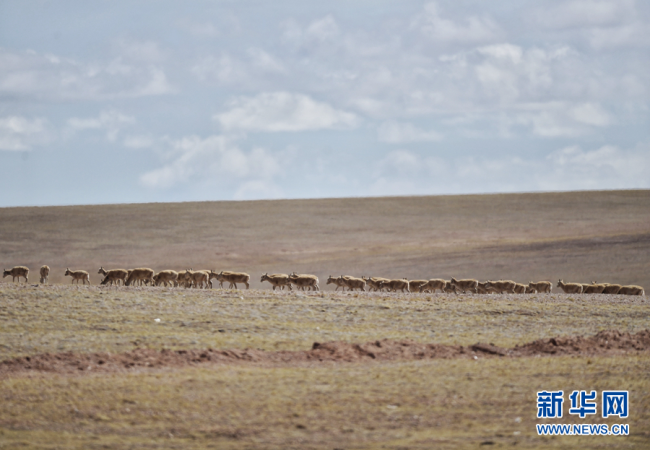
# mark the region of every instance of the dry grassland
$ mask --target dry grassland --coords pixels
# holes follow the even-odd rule
[[[540,194],[92,206],[0,209],[0,260],[4,266],[29,265],[31,285],[0,284],[0,360],[46,353],[120,353],[136,349],[222,349],[307,350],[314,342],[343,341],[361,343],[385,338],[442,344],[467,345],[483,342],[505,347],[557,336],[593,335],[609,328],[631,333],[650,328],[647,297],[557,294],[511,295],[496,296],[425,294],[341,293],[324,284],[329,273],[418,278],[444,277],[509,278],[523,283],[532,280],[601,281],[650,286],[650,190]],[[54,373],[31,371],[0,375],[0,448],[236,448],[263,449],[598,448],[650,448],[650,359],[647,351],[606,356],[502,357],[354,363],[250,364],[220,364],[104,372]],[[71,287],[63,275],[65,267],[88,270],[95,285],[99,266],[243,270],[252,274],[252,289],[243,291],[149,288]],[[565,418],[548,423],[629,423],[630,437],[537,437],[535,429],[537,390],[565,390]],[[577,390],[629,389],[630,419],[579,418],[567,414],[567,391]],[[298,271],[318,274],[322,293],[279,292],[259,283],[260,273]],[[52,267],[51,286],[34,287],[42,264]]]
[[[380,339],[411,340],[441,344],[470,345],[479,341],[507,347],[555,336],[593,335],[602,330],[611,329],[634,333],[650,327],[648,316],[649,304],[645,297],[631,296],[546,294],[489,296],[477,295],[357,293],[283,293],[266,290],[243,291],[148,288],[110,288],[57,286],[44,288],[16,287],[0,289],[0,360],[39,353],[74,352],[122,352],[138,347],[158,349],[203,348],[227,349],[306,350],[315,342],[340,341],[362,343]]]
[[[86,449],[112,448],[319,449],[395,449],[508,448],[538,449],[557,448],[647,448],[650,441],[650,401],[647,378],[650,362],[647,357],[606,358],[538,358],[423,361],[274,368],[236,366],[88,376],[35,375],[2,380],[0,443],[12,448],[63,448]],[[629,420],[631,435],[623,437],[537,437],[535,423],[621,423],[621,420],[569,417],[559,420],[536,420],[536,391],[547,389],[607,389],[620,385],[629,390],[633,407]]]
[[[525,448],[586,448],[596,444],[614,448],[645,448],[650,442],[649,354],[633,353],[615,356],[492,358],[364,363],[326,363],[275,365],[236,364],[125,370],[117,373],[80,372],[76,374],[27,372],[0,380],[0,445],[40,448],[264,448],[278,449],[355,448],[423,449],[430,448],[475,448],[481,444]],[[633,332],[648,328],[648,301],[642,297],[593,295],[573,296],[560,294],[499,296],[308,293],[273,293],[269,291],[207,291],[155,288],[122,289],[57,286],[44,288],[14,287],[0,289],[0,359],[50,352],[121,352],[143,347],[157,349],[220,348],[309,349],[313,342],[339,341],[362,342],[383,338],[466,345],[482,341],[510,347],[544,337],[563,335],[592,335],[605,328]],[[536,437],[536,392],[545,389],[606,389],[622,387],[630,391],[634,409],[628,422],[632,433],[629,437]],[[620,420],[568,417],[561,423],[620,423]]]

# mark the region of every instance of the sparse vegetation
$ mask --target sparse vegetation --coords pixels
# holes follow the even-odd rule
[[[482,341],[508,347],[542,338],[564,335],[591,335],[606,329],[635,332],[648,328],[647,299],[639,296],[542,294],[512,295],[407,294],[355,292],[318,292],[255,290],[246,291],[150,288],[113,288],[57,286],[42,287],[16,286],[6,283],[0,290],[0,360],[37,353],[70,351],[79,352],[121,352],[139,346],[154,348],[258,348],[268,350],[298,350],[310,348],[313,342],[334,341],[365,342],[383,338],[466,345]]]
[[[265,272],[363,275],[427,280],[473,277],[482,280],[555,280],[650,285],[650,191],[620,192],[258,202],[0,209],[0,256],[8,267],[51,265],[50,286],[0,282],[0,360],[47,353],[121,353],[137,349],[219,349],[308,350],[316,342],[341,341],[360,343],[388,339],[469,346],[478,342],[506,347],[557,336],[593,335],[608,328],[633,333],[650,328],[646,296],[560,293],[496,294],[334,292],[335,284],[321,286],[325,291],[273,290],[258,277]],[[478,448],[481,444],[522,448],[645,448],[650,446],[650,361],[647,350],[609,356],[502,357],[354,363],[251,364],[237,363],[70,373],[23,371],[0,376],[0,448],[302,448]],[[537,437],[535,392],[544,389],[627,389],[631,396],[630,437]],[[250,290],[98,286],[61,284],[66,265],[96,273],[99,267],[204,268],[250,272]],[[583,420],[568,415],[563,423],[621,423],[596,417]]]
[[[15,446],[22,442],[35,447],[98,448],[264,448],[268,449],[397,448],[421,449],[442,448],[477,448],[483,443],[527,449],[566,448],[582,449],[602,445],[608,448],[646,448],[650,440],[650,399],[647,376],[650,361],[647,356],[599,358],[542,358],[419,361],[415,362],[326,365],[310,367],[262,367],[224,366],[207,369],[192,368],[123,374],[68,376],[40,374],[2,380],[0,445]],[[545,389],[587,388],[598,391],[624,385],[630,392],[634,408],[629,420],[631,435],[624,437],[539,437],[535,435],[536,392]],[[574,416],[562,419],[562,423],[621,423],[616,420],[595,417],[584,421]]]

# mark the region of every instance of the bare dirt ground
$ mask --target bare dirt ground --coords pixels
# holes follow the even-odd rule
[[[650,448],[650,318],[647,297],[608,295],[568,295],[558,292],[528,295],[391,294],[335,291],[324,283],[329,273],[417,278],[473,277],[487,279],[593,281],[650,286],[650,191],[615,191],[542,194],[89,206],[0,209],[0,260],[4,266],[27,265],[32,269],[29,285],[0,281],[0,448],[217,448],[312,449],[549,448]],[[246,270],[253,275],[251,290],[196,290],[157,288],[109,288],[96,286],[98,266]],[[536,420],[536,391],[560,391],[622,389],[630,392],[631,411],[628,419],[569,416],[567,394],[563,420]],[[629,423],[630,436],[536,436],[536,423]],[[319,275],[322,292],[274,292],[259,282],[260,273],[294,271]],[[89,270],[94,286],[73,286],[62,276],[66,267]],[[52,267],[51,286],[35,286],[42,263]]]
[[[650,329],[635,334],[623,333],[616,330],[601,331],[597,335],[586,337],[578,336],[543,339],[512,348],[505,348],[481,342],[466,347],[434,344],[424,344],[409,340],[397,341],[385,339],[363,344],[340,342],[314,343],[311,350],[301,351],[282,351],[270,352],[252,349],[236,350],[167,350],[139,349],[120,354],[103,353],[81,354],[73,352],[27,356],[0,362],[0,375],[30,371],[39,371],[60,373],[119,372],[134,368],[144,368],[148,369],[219,364],[250,363],[256,366],[271,367],[293,366],[308,363],[331,362],[405,361],[414,360],[463,358],[472,359],[491,357],[517,357],[573,355],[586,356],[642,355],[650,352]]]

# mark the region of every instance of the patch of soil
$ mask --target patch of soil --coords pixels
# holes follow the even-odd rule
[[[578,336],[543,339],[510,349],[483,343],[478,343],[467,347],[431,344],[424,344],[409,340],[399,341],[385,339],[363,344],[353,344],[342,342],[314,343],[310,351],[269,351],[249,349],[241,350],[157,350],[140,348],[122,354],[100,353],[81,354],[72,352],[52,354],[43,354],[12,359],[0,362],[0,375],[28,371],[40,371],[60,373],[113,372],[133,369],[168,368],[214,364],[248,363],[266,365],[284,365],[326,362],[354,362],[462,358],[550,356],[559,355],[616,355],[631,352],[650,352],[650,328],[634,334],[626,333],[615,330],[602,331],[591,337]]]
[[[630,351],[650,351],[650,330],[646,329],[635,334],[625,333],[615,330],[605,330],[591,337],[564,337],[538,340],[522,346],[513,348],[511,354],[515,356],[528,356],[540,354],[551,355],[591,355],[618,354]]]

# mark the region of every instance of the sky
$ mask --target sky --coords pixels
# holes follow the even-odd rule
[[[282,1],[67,1],[0,0],[0,207],[13,206],[414,195],[650,188],[650,2],[629,0],[487,1],[286,0]]]

